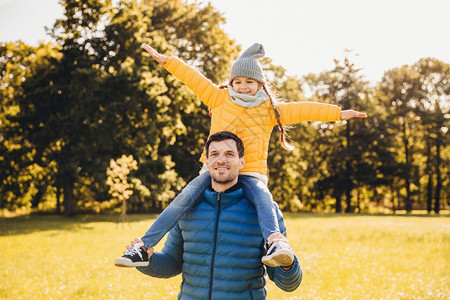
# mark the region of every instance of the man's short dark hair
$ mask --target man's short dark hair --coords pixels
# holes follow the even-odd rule
[[[212,142],[217,142],[227,140],[234,140],[236,143],[238,153],[239,157],[240,158],[244,156],[244,146],[242,140],[236,135],[230,132],[226,131],[220,131],[210,136],[206,144],[206,155],[208,158],[209,154],[209,147]]]

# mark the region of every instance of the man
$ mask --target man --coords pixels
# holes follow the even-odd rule
[[[238,181],[239,170],[245,165],[242,141],[231,132],[219,132],[210,136],[206,145],[207,165],[211,178],[211,187],[206,190],[200,203],[182,217],[171,231],[161,252],[153,253],[153,247],[144,252],[140,238],[136,238],[127,248],[132,250],[146,261],[149,255],[148,266],[136,267],[144,274],[155,277],[168,278],[182,273],[183,280],[178,299],[265,299],[267,293],[265,288],[264,267],[261,262],[264,251],[264,241],[259,228],[255,207],[246,199]],[[268,276],[277,286],[286,291],[293,291],[301,284],[302,272],[295,256],[293,264],[286,267],[267,267]],[[269,243],[276,242],[288,243],[283,234],[273,234]],[[280,211],[276,208],[281,233],[285,233],[286,227]]]

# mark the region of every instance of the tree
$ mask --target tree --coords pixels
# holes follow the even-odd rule
[[[405,210],[411,214],[413,201],[411,187],[413,180],[412,176],[413,166],[413,145],[412,140],[415,139],[414,134],[416,123],[414,119],[412,94],[413,92],[411,84],[408,80],[409,72],[408,67],[405,66],[400,69],[394,69],[386,72],[380,84],[380,89],[385,96],[382,103],[389,112],[389,117],[387,121],[390,125],[390,134],[394,136],[398,136],[399,147],[404,149],[398,154],[402,155],[398,159],[403,163],[399,173],[399,177],[404,180],[405,200]]]
[[[60,48],[50,44],[41,44],[37,47],[31,47],[19,41],[14,43],[5,43],[0,46],[0,69],[2,78],[0,88],[1,92],[0,119],[0,152],[1,175],[0,188],[0,207],[13,210],[25,206],[37,207],[42,197],[48,192],[48,188],[51,183],[49,177],[54,170],[54,165],[50,164],[45,168],[33,159],[37,150],[34,145],[22,135],[23,128],[16,118],[20,113],[20,101],[25,95],[23,83],[37,75],[41,69],[49,69],[53,60],[60,56],[58,52]]]
[[[346,201],[345,212],[354,212],[355,206],[359,208],[359,196],[355,194],[366,184],[377,182],[377,170],[376,165],[372,164],[376,146],[374,142],[377,138],[376,133],[368,128],[369,121],[355,120],[348,120],[339,123],[321,124],[318,128],[320,135],[315,143],[316,152],[321,159],[317,169],[321,177],[316,184],[317,195],[324,196],[323,192],[327,191],[336,199],[335,210],[338,214],[342,209],[341,200],[345,196]],[[361,69],[357,69],[347,56],[342,63],[335,59],[335,68],[328,72],[324,72],[317,76],[312,74],[306,77],[306,82],[314,94],[312,99],[339,105],[343,109],[352,109],[366,112],[370,115],[374,106],[371,102],[368,84],[359,73]]]
[[[133,193],[133,185],[129,177],[130,173],[134,170],[138,170],[137,164],[132,155],[127,156],[123,155],[116,160],[111,159],[110,164],[106,171],[108,177],[106,183],[109,187],[109,194],[116,200],[121,204],[121,214],[120,212],[119,222],[123,222],[127,221],[127,201]]]
[[[89,201],[108,201],[105,171],[110,159],[125,154],[135,157],[139,165],[138,176],[150,190],[150,204],[146,208],[161,209],[184,184],[183,178],[190,178],[198,167],[198,160],[185,158],[200,153],[203,140],[207,133],[208,113],[196,97],[140,50],[142,41],[156,46],[162,52],[171,52],[194,64],[201,63],[203,72],[215,81],[224,77],[232,56],[237,54],[238,49],[233,49],[234,42],[219,28],[224,19],[209,5],[201,7],[197,4],[186,4],[178,0],[166,1],[122,1],[116,2],[91,0],[87,1],[69,0],[61,2],[65,9],[65,18],[56,21],[50,33],[57,43],[58,55],[51,58],[49,63],[36,66],[36,72],[19,85],[24,92],[13,94],[19,111],[8,120],[15,125],[14,136],[30,147],[26,158],[22,155],[21,160],[30,159],[30,164],[36,164],[44,168],[48,184],[58,193],[62,190],[64,213],[70,215],[74,214],[75,208]],[[178,178],[177,171],[184,177]]]
[[[424,136],[426,146],[426,150],[424,154],[426,158],[426,169],[425,173],[428,177],[427,190],[426,194],[427,200],[427,211],[431,213],[431,206],[434,198],[434,211],[438,214],[440,210],[440,205],[441,193],[443,182],[442,170],[448,169],[448,162],[443,164],[442,149],[448,148],[449,137],[444,134],[448,131],[449,123],[449,110],[448,103],[450,103],[449,89],[450,75],[450,65],[432,58],[426,58],[420,60],[411,67],[419,75],[413,77],[413,83],[417,105],[415,108],[415,114],[419,117],[425,131]],[[433,184],[435,188],[433,192]],[[435,186],[433,181],[436,182]]]
[[[434,59],[423,59],[411,66],[407,65],[386,71],[380,84],[380,91],[384,94],[382,103],[390,113],[388,121],[391,125],[390,132],[391,136],[398,136],[403,149],[398,159],[403,164],[398,176],[404,181],[405,199],[405,207],[408,213],[412,211],[413,195],[420,201],[421,178],[428,177],[428,181],[426,185],[426,195],[428,206],[427,210],[431,212],[431,205],[433,194],[434,177],[436,182],[435,189],[435,210],[439,211],[440,194],[442,187],[442,171],[446,164],[442,163],[441,149],[447,145],[444,133],[448,130],[448,109],[445,105],[448,100],[449,65]],[[422,165],[420,161],[426,161]]]

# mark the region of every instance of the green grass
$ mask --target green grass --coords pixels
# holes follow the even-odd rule
[[[347,216],[300,214],[285,214],[289,238],[304,270],[303,281],[299,289],[292,293],[282,292],[270,282],[268,286],[269,299],[450,299],[450,217],[409,216]],[[117,216],[97,216],[87,215],[69,219],[57,216],[34,216],[11,218],[0,218],[0,299],[176,299],[181,280],[180,276],[170,279],[158,279],[145,276],[133,269],[117,268],[113,265],[114,259],[119,256],[130,239],[143,234],[156,216],[131,215],[129,224],[116,224]]]

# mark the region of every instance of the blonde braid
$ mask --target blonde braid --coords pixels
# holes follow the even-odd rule
[[[274,110],[275,115],[278,125],[278,127],[280,131],[280,143],[284,149],[289,150],[293,150],[294,148],[286,139],[287,135],[285,132],[285,128],[282,124],[280,120],[280,115],[278,110],[275,105],[274,100],[271,94],[266,87],[266,85],[263,85],[263,88],[270,100],[272,106]]]

